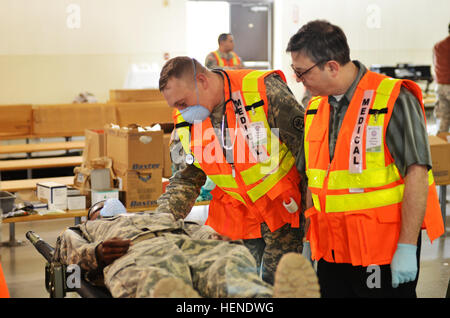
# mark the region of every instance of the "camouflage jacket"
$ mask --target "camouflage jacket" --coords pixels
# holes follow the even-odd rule
[[[296,159],[296,165],[301,177],[300,189],[302,193],[302,205],[303,211],[305,206],[306,188],[306,181],[303,144],[303,132],[304,110],[297,101],[285,82],[280,78],[278,74],[273,74],[265,78],[266,92],[268,100],[268,112],[267,117],[270,128],[278,128],[280,141],[286,144]],[[200,169],[192,165],[186,165],[184,159],[185,154],[180,142],[175,133],[173,140],[170,146],[171,151],[172,161],[177,162],[179,170],[170,178],[170,184],[166,187],[166,191],[158,200],[158,210],[174,214],[176,218],[184,219],[191,209],[195,202],[206,179],[205,173]],[[224,104],[216,106],[210,116],[212,124],[215,129],[220,131]]]
[[[100,269],[98,261],[96,257],[96,249],[102,242],[113,238],[130,239],[133,244],[142,242],[146,244],[152,244],[151,239],[163,233],[185,234],[194,239],[218,239],[221,237],[213,230],[208,226],[202,226],[192,222],[186,222],[180,219],[176,220],[172,214],[163,213],[157,210],[150,212],[134,213],[124,214],[113,217],[91,221],[66,229],[57,239],[53,260],[67,265],[76,264],[89,273],[90,271],[94,272]]]

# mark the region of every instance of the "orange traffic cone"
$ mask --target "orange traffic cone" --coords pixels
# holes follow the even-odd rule
[[[5,278],[4,277],[1,265],[1,262],[0,264],[0,298],[8,298],[10,297],[8,288],[6,282]]]

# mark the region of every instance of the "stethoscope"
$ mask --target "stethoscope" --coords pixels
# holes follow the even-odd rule
[[[236,131],[238,123],[238,119],[236,115],[235,117],[234,138],[232,143],[230,146],[226,145],[225,141],[226,141],[224,134],[225,128],[225,118],[226,106],[230,101],[232,101],[234,106],[234,101],[232,97],[231,86],[231,81],[226,71],[222,69],[213,69],[212,71],[219,74],[224,74],[227,80],[229,89],[229,98],[224,103],[224,107],[222,116],[221,131],[221,137],[222,145],[225,150],[232,150],[234,147],[237,137],[237,131]]]

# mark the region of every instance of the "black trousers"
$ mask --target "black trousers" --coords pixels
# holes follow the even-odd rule
[[[322,298],[417,298],[416,289],[420,268],[420,258],[421,236],[419,234],[417,253],[417,260],[418,272],[414,281],[401,284],[396,288],[392,288],[392,281],[390,264],[384,265],[375,265],[367,267],[359,266],[355,266],[345,263],[333,263],[327,262],[322,259],[318,261],[317,267],[317,271],[321,292]]]

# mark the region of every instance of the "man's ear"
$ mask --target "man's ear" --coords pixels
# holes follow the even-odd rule
[[[208,89],[209,84],[207,75],[203,73],[198,73],[196,76],[198,83],[203,89]]]
[[[332,77],[336,77],[339,72],[340,68],[340,64],[336,61],[334,60],[330,60],[332,61],[328,61],[325,67],[327,68],[330,73]]]

